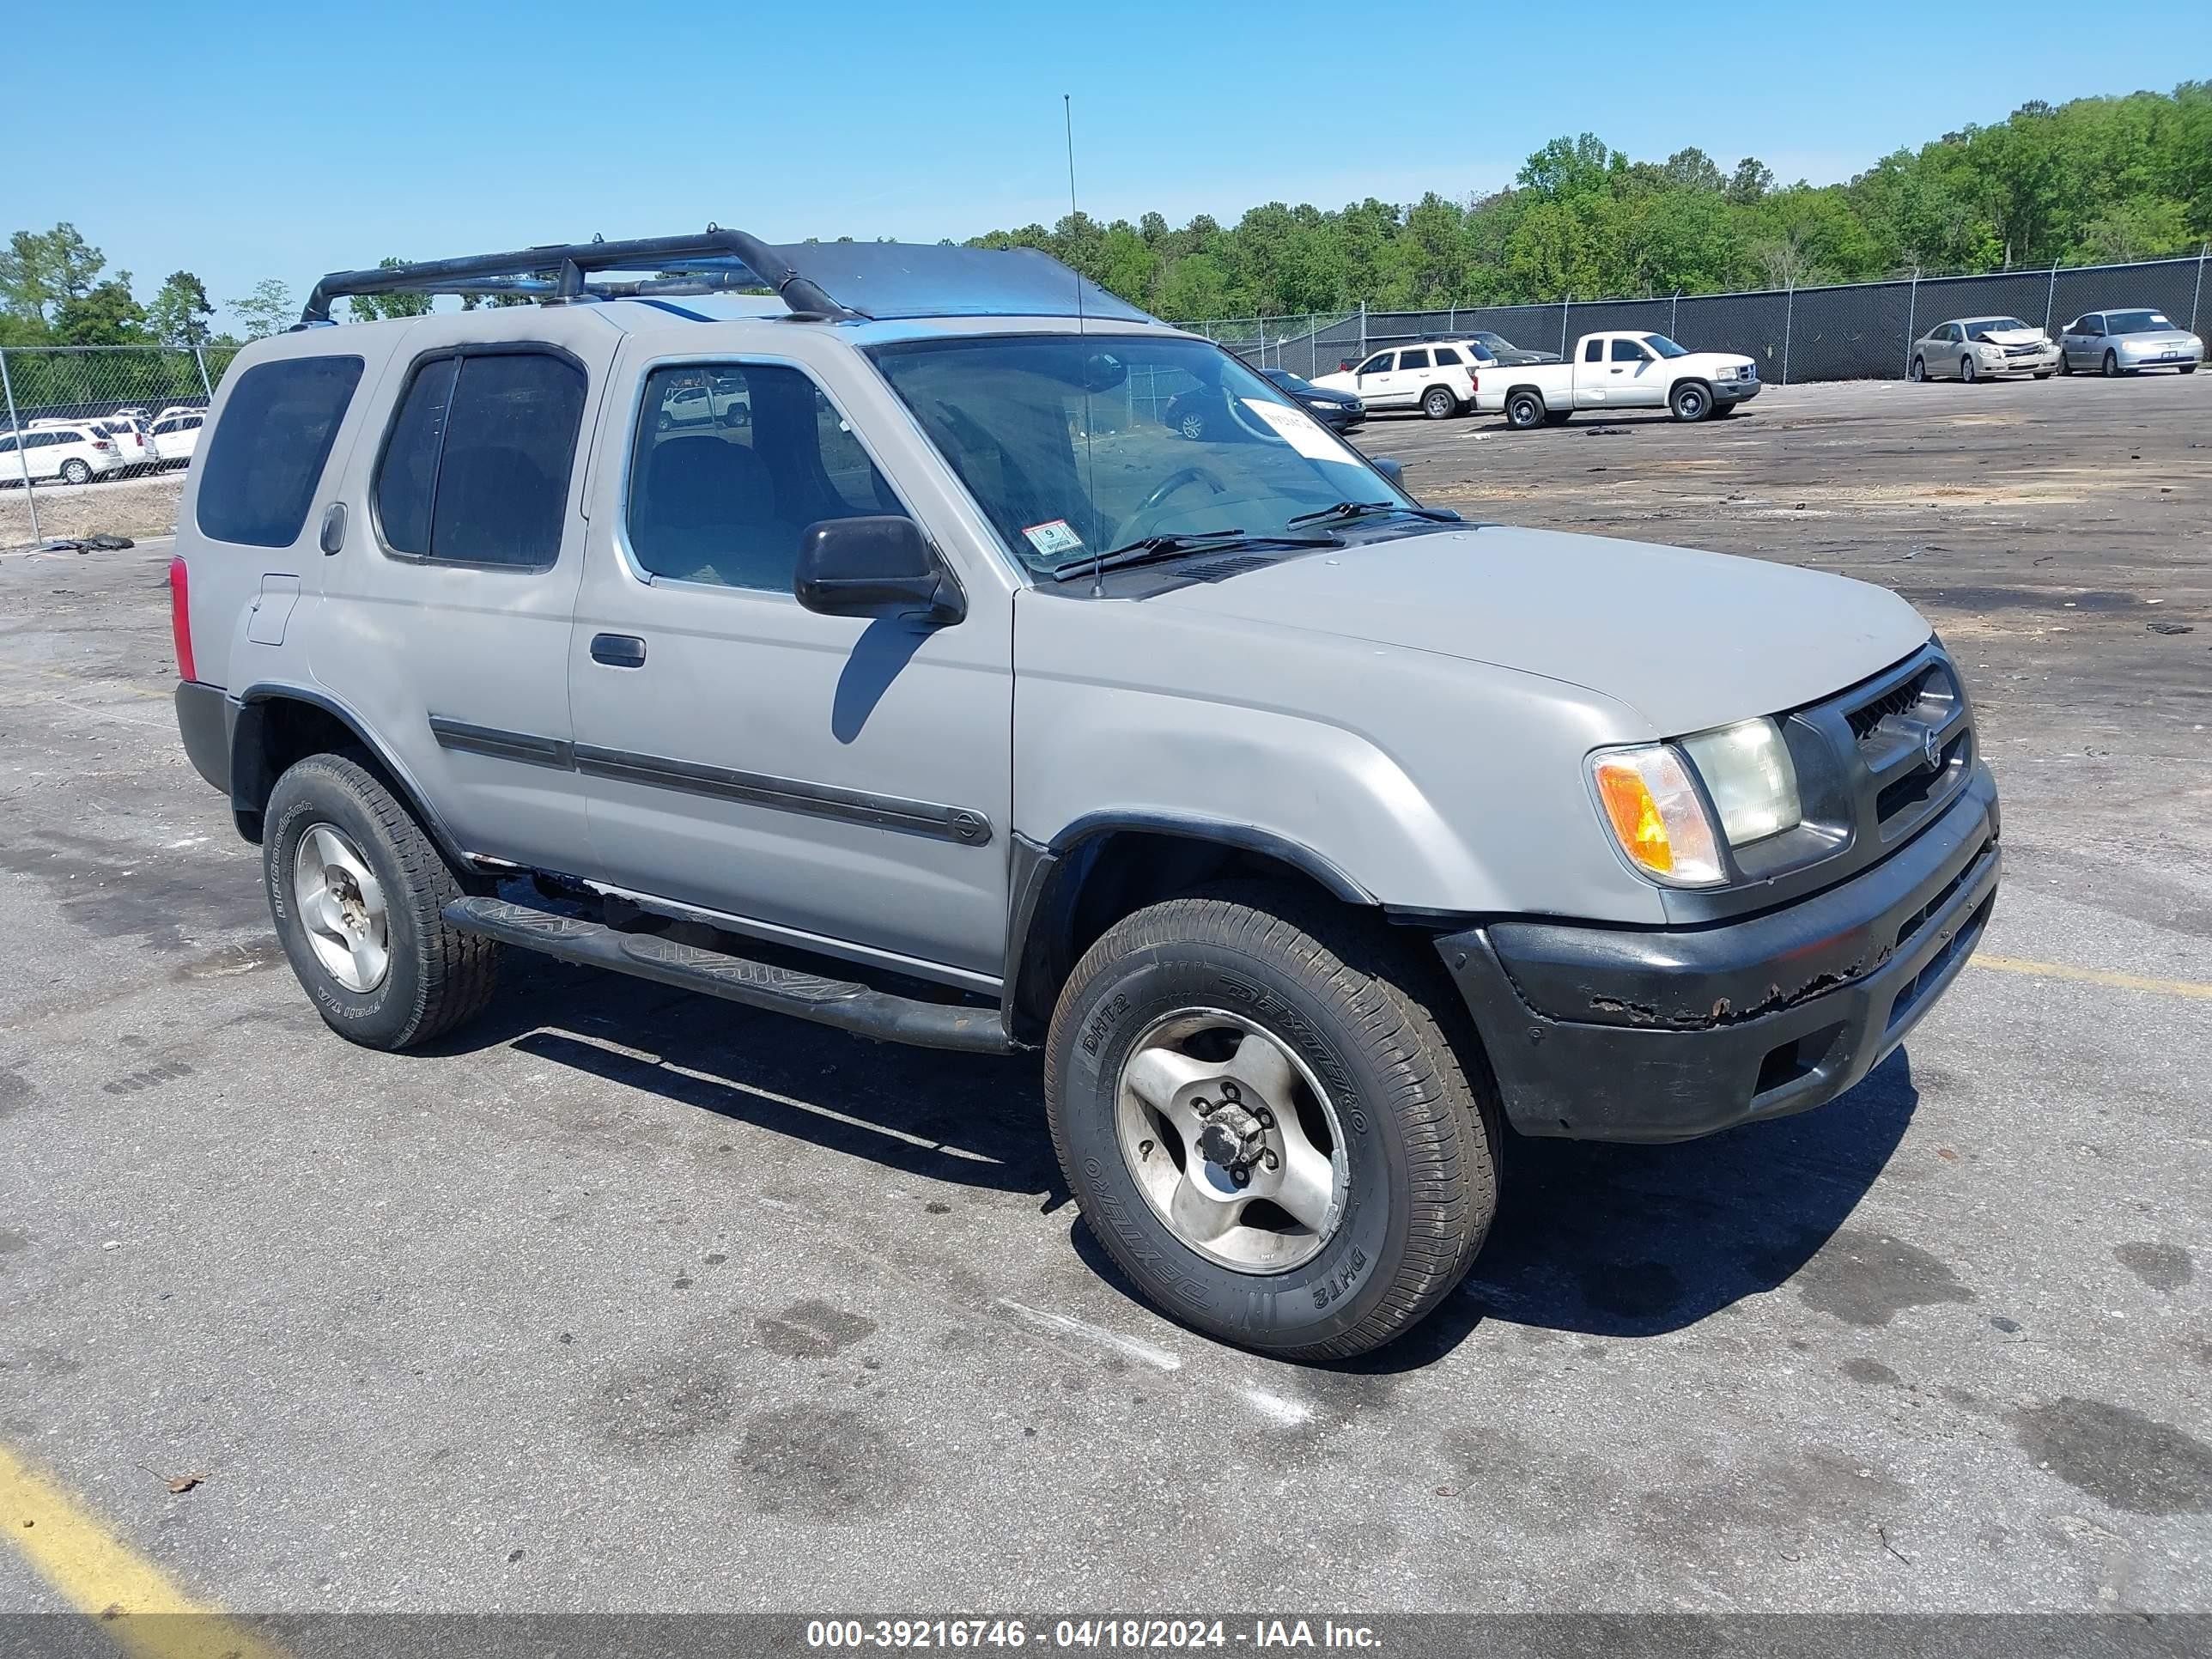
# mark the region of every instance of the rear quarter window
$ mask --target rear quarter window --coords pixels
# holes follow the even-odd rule
[[[286,547],[298,540],[342,421],[363,370],[363,359],[354,355],[291,358],[258,365],[241,376],[201,459],[197,520],[201,533],[212,540],[266,547]]]

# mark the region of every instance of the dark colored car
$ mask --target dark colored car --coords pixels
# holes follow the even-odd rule
[[[1320,387],[1284,369],[1261,369],[1261,374],[1331,429],[1341,433],[1354,429],[1364,422],[1366,412],[1364,402],[1356,395]]]
[[[1177,395],[1169,404],[1162,417],[1163,422],[1189,440],[1237,441],[1240,434],[1255,438],[1266,435],[1266,430],[1235,419],[1224,402],[1224,394],[1220,387],[1200,386]],[[1318,387],[1283,369],[1263,369],[1257,371],[1333,431],[1342,433],[1361,425],[1366,416],[1365,405],[1357,396]]]
[[[1488,350],[1501,366],[1512,367],[1558,362],[1562,360],[1558,353],[1521,348],[1492,331],[1470,331],[1464,337],[1478,343]]]

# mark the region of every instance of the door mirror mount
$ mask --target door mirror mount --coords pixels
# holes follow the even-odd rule
[[[872,515],[818,521],[804,531],[793,582],[794,595],[804,608],[821,614],[879,617],[919,613],[933,625],[951,625],[965,617],[965,597],[915,521],[902,515]]]
[[[1370,465],[1394,485],[1401,486],[1402,465],[1397,459],[1388,457],[1371,457]]]

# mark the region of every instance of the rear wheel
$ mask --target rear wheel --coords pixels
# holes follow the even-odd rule
[[[1424,395],[1421,406],[1425,415],[1432,421],[1449,418],[1459,412],[1459,400],[1449,388],[1438,386],[1428,389]]]
[[[1712,400],[1710,390],[1703,382],[1684,381],[1676,386],[1668,399],[1673,417],[1680,422],[1693,422],[1704,420],[1711,410]]]
[[[1346,1358],[1383,1345],[1425,1316],[1456,1285],[1481,1246],[1498,1195],[1496,1121],[1430,1005],[1449,1007],[1449,987],[1387,929],[1274,887],[1241,884],[1152,906],[1118,922],[1085,955],[1060,999],[1046,1048],[1046,1109],[1056,1152],[1087,1226],[1139,1288],[1170,1316],[1221,1340],[1291,1358]]]
[[[84,485],[91,481],[93,475],[88,465],[80,459],[71,459],[62,464],[59,475],[63,481],[72,485]]]
[[[406,808],[359,762],[347,756],[319,753],[292,766],[276,782],[264,815],[264,882],[276,931],[295,972],[326,1024],[345,1038],[368,1047],[394,1051],[427,1042],[479,1012],[492,995],[500,955],[495,943],[447,927],[441,914],[463,890],[437,848]]]
[[[1507,424],[1515,429],[1528,430],[1544,423],[1548,416],[1543,398],[1533,390],[1520,389],[1508,394],[1504,410]]]

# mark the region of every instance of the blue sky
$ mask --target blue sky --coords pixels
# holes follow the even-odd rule
[[[1496,188],[1547,138],[1585,129],[1641,158],[1696,144],[1724,167],[1756,154],[1784,179],[1843,179],[1890,151],[2019,106],[2212,76],[2212,7],[2197,3],[1830,4],[1311,4],[1303,3],[924,5],[868,0],[672,5],[541,0],[514,8],[402,0],[362,8],[102,0],[66,49],[0,47],[0,96],[48,145],[49,163],[0,181],[0,232],[70,220],[148,295],[170,270],[195,270],[220,304],[273,275],[302,293],[324,270],[558,240],[671,233],[717,220],[781,240],[843,234],[928,240],[1057,217],[1067,203],[1060,94],[1073,94],[1081,205],[1094,216],[1235,214],[1271,198],[1334,206],[1370,194],[1392,201]],[[2087,15],[2131,50],[2083,58],[2057,44]]]

